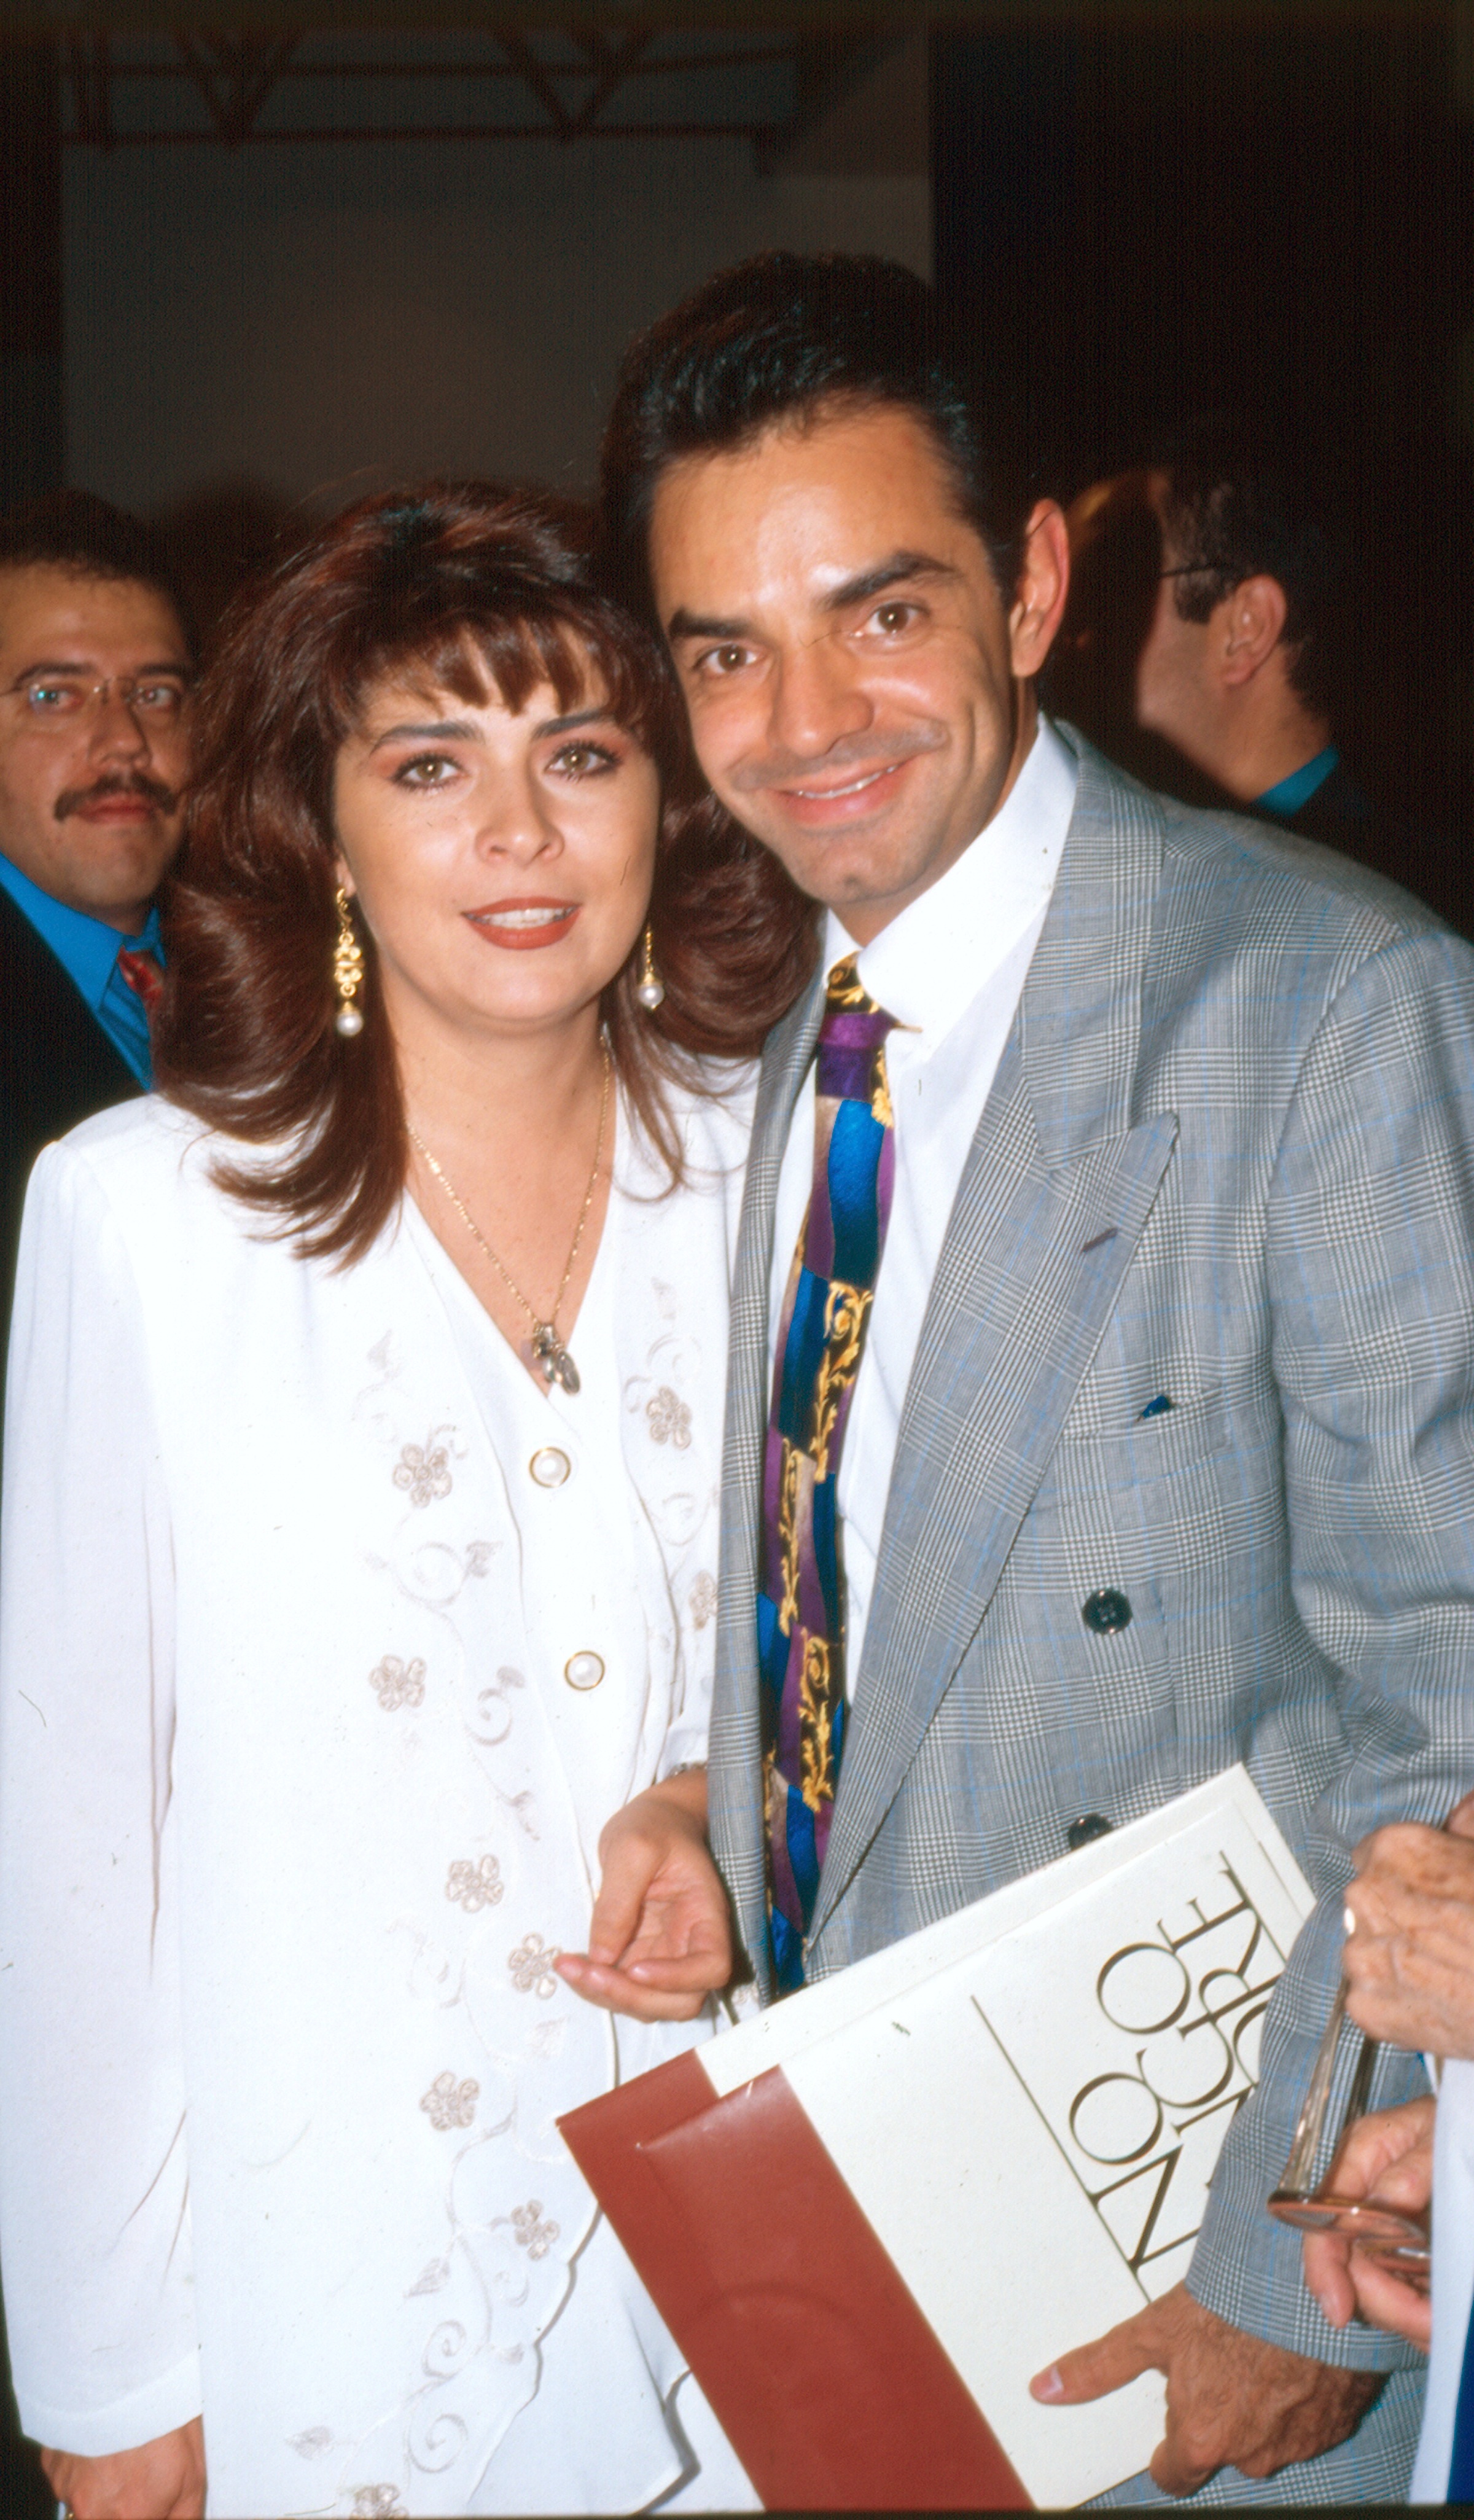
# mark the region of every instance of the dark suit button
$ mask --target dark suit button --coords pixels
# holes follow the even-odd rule
[[[1094,1592],[1082,1605],[1082,1615],[1087,1626],[1095,1634],[1106,1635],[1122,1630],[1130,1624],[1134,1613],[1129,1598],[1119,1590],[1108,1588]]]
[[[1083,1847],[1111,1832],[1112,1823],[1100,1814],[1091,1814],[1075,1819],[1068,1826],[1066,1833],[1069,1851],[1080,1851]]]

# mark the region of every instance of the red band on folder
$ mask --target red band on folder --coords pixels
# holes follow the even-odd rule
[[[771,2069],[725,2099],[715,2095],[695,2053],[686,2054],[559,2120],[560,2129],[768,2508],[833,2510],[930,2508],[1002,2510],[1033,2507],[981,2411],[842,2178],[780,2068]]]

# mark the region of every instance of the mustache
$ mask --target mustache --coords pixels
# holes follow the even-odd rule
[[[822,753],[810,755],[780,750],[742,764],[731,774],[731,785],[741,793],[751,793],[824,773],[852,768],[861,771],[874,771],[943,747],[948,738],[941,728],[917,727],[889,736],[862,735],[841,738]]]
[[[127,774],[117,773],[106,775],[85,788],[69,788],[59,792],[53,808],[55,819],[62,822],[93,803],[114,795],[134,795],[147,799],[156,810],[166,813],[174,811],[178,795],[161,783],[140,772]]]

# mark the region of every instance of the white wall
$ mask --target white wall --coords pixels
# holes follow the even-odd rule
[[[930,210],[925,177],[758,176],[740,141],[334,143],[68,150],[65,187],[68,477],[138,511],[155,511],[209,484],[244,477],[286,497],[337,497],[434,470],[528,477],[575,490],[587,486],[615,364],[629,337],[711,270],[768,245],[881,250],[930,272]]]

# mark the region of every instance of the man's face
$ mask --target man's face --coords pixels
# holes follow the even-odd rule
[[[135,931],[180,841],[182,789],[189,772],[188,651],[176,614],[162,594],[139,582],[93,578],[47,564],[0,569],[0,850],[46,893],[125,932]]]
[[[1033,739],[1033,695],[1019,686],[1041,666],[1062,608],[1067,563],[1060,511],[1045,502],[1030,519],[1024,567],[1011,604],[1001,595],[982,540],[962,517],[930,430],[906,409],[885,405],[823,415],[806,427],[779,425],[739,452],[680,459],[658,480],[650,524],[650,566],[655,598],[685,692],[700,766],[723,804],[777,854],[801,889],[833,909],[863,943],[942,875],[999,809]]]
[[[1215,615],[1205,622],[1184,620],[1177,608],[1177,591],[1182,578],[1171,573],[1161,575],[1147,631],[1137,657],[1135,680],[1135,710],[1138,726],[1161,737],[1193,761],[1201,756],[1205,727],[1216,727],[1218,698],[1210,665],[1215,642]],[[1165,477],[1159,474],[1150,477],[1150,502],[1161,529],[1161,570],[1172,573],[1199,555],[1184,551],[1174,543],[1164,512]]]

